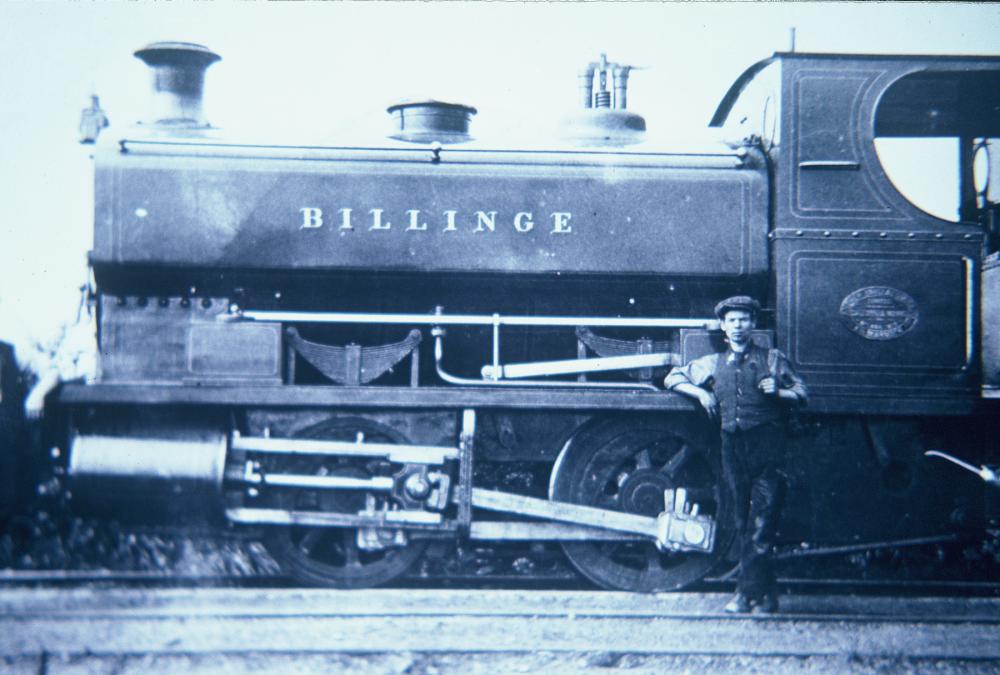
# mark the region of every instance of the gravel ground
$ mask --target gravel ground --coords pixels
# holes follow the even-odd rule
[[[376,675],[389,674],[424,675],[519,673],[543,672],[549,675],[584,672],[674,673],[679,674],[715,673],[817,673],[824,674],[861,673],[997,673],[1000,666],[996,661],[957,660],[931,660],[900,658],[860,658],[855,656],[813,657],[671,656],[598,652],[584,653],[537,652],[531,653],[424,653],[400,652],[389,654],[269,654],[145,656],[16,658],[3,661],[4,670],[12,675],[44,674],[51,675],[121,675],[156,672],[213,673],[228,672],[297,674],[338,672]]]
[[[212,533],[124,528],[116,522],[105,522],[36,509],[32,514],[10,517],[0,530],[0,569],[29,570],[100,570],[161,573],[182,576],[248,576],[276,574],[278,566],[261,544],[236,537],[227,537]]]
[[[261,544],[225,530],[130,527],[111,521],[80,517],[55,509],[38,508],[30,512],[0,519],[0,570],[95,570],[162,573],[177,576],[269,576],[279,573],[278,565]],[[816,564],[822,564],[821,577],[916,580],[989,581],[1000,578],[1000,539],[986,539],[947,549],[920,548],[871,552],[817,561],[786,562],[783,566],[784,575],[800,578],[817,577]],[[565,583],[576,578],[556,546],[527,545],[500,547],[469,542],[454,549],[433,548],[412,573],[421,577],[478,578],[498,574],[510,578],[538,576]]]

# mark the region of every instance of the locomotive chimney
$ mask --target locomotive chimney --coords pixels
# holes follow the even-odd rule
[[[203,115],[202,107],[204,77],[207,67],[222,58],[205,46],[184,42],[156,42],[136,51],[134,55],[150,67],[152,74],[153,86],[152,113],[149,122],[154,125],[178,128],[203,128],[209,126]]]

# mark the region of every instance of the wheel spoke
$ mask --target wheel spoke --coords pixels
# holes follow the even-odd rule
[[[671,479],[675,479],[678,473],[691,458],[692,454],[691,447],[686,444],[681,447],[679,451],[672,456],[661,468]]]
[[[664,573],[663,567],[661,563],[661,555],[654,545],[647,545],[643,561],[643,567],[638,573],[638,583],[641,585],[656,585]]]
[[[599,493],[590,505],[591,506],[599,508],[606,508],[616,510],[623,510],[621,504],[620,494],[618,493],[611,495]]]
[[[648,448],[645,448],[635,455],[636,469],[646,469],[652,467],[652,462]]]
[[[342,535],[342,542],[345,565],[348,567],[359,567],[361,564],[359,557],[359,552],[356,539],[357,535],[356,531],[352,529],[345,529]]]
[[[662,491],[676,486],[699,487],[706,492],[712,492],[718,481],[714,465],[702,462],[702,431],[689,416],[678,416],[672,419],[610,420],[587,429],[587,434],[576,437],[560,457],[559,470],[553,478],[550,495],[555,500],[639,513],[662,510]],[[653,543],[587,542],[563,542],[563,547],[573,565],[592,581],[607,588],[653,592],[677,589],[700,579],[714,566],[728,542],[727,524],[720,519],[715,551],[711,554],[692,552],[660,552]],[[707,510],[718,516],[717,508]]]
[[[321,539],[321,531],[317,529],[310,529],[299,541],[297,547],[306,557],[311,557]]]
[[[401,575],[423,554],[427,542],[415,541],[401,547],[391,547],[372,555],[358,546],[356,528],[274,528],[265,538],[265,545],[282,567],[294,577],[307,583],[339,588],[361,588],[382,584]],[[327,419],[294,433],[297,438],[354,441],[361,431],[368,443],[405,444],[409,442],[405,435],[366,417],[338,417]],[[315,510],[332,513],[353,514],[364,508],[364,495],[347,491],[300,491],[296,494],[289,491],[277,494],[276,507],[287,510]],[[370,477],[378,469],[358,461],[334,461],[319,463],[313,460],[297,460],[279,466],[282,470],[321,476],[334,474],[360,478]]]
[[[648,545],[644,548],[646,549],[645,562],[645,568],[647,572],[655,572],[661,568],[660,561],[660,553],[655,545]]]

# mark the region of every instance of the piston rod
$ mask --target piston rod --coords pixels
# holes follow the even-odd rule
[[[320,476],[297,474],[250,474],[257,480],[250,480],[253,484],[281,487],[312,489],[345,489],[358,490],[365,489],[387,491],[392,491],[394,484],[392,477],[375,477],[368,479],[363,479],[341,476]]]
[[[441,464],[447,460],[458,459],[458,448],[443,446],[402,445],[378,443],[263,437],[246,437],[234,433],[231,443],[232,450],[288,455],[314,455],[387,458],[391,462],[415,464]]]
[[[382,527],[398,525],[434,526],[440,524],[442,520],[441,514],[422,511],[401,510],[397,511],[380,511],[373,514],[363,511],[355,515],[332,512],[306,511],[259,508],[234,507],[226,510],[226,518],[233,522],[243,524],[300,526],[311,527]]]

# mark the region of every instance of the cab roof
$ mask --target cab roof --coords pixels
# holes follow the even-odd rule
[[[878,105],[876,136],[1000,136],[1000,55],[914,55],[849,54],[778,52],[746,69],[726,92],[708,126],[718,127],[723,125],[740,95],[753,79],[768,66],[776,62],[787,63],[794,67],[805,67],[811,62],[822,61],[825,69],[840,67],[847,71],[868,65],[884,67],[894,75]]]

